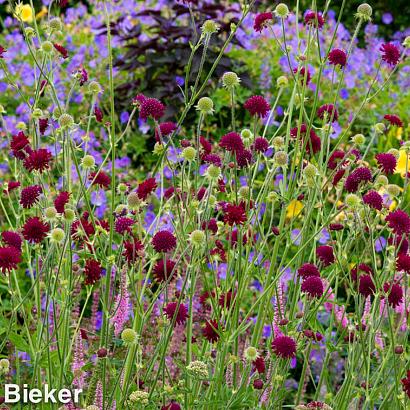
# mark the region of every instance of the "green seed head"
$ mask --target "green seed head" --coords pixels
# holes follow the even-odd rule
[[[204,245],[206,240],[206,238],[205,233],[201,230],[194,230],[190,235],[190,240],[193,246],[196,247],[200,247]]]
[[[130,405],[134,408],[136,408],[135,405],[136,404],[145,405],[143,406],[148,405],[149,401],[149,394],[148,392],[140,391],[133,391],[129,396],[129,402],[130,402],[134,404],[134,406]]]
[[[286,152],[282,151],[277,151],[274,155],[273,161],[274,159],[274,164],[279,167],[283,167],[287,166],[288,162],[288,155]]]
[[[374,125],[375,132],[379,134],[383,134],[385,132],[386,128],[385,124],[383,123],[378,123]]]
[[[203,34],[206,34],[210,35],[218,31],[219,29],[219,28],[215,21],[211,20],[206,20],[203,24],[201,28]]]
[[[57,243],[61,243],[64,241],[65,237],[65,233],[63,229],[59,228],[54,228],[50,233],[50,238],[52,242]]]
[[[360,205],[361,202],[360,199],[357,195],[353,194],[348,194],[345,199],[345,201],[346,205],[350,208],[357,209]]]
[[[208,166],[207,173],[208,177],[212,179],[217,180],[220,178],[221,174],[221,169],[217,166],[213,164],[212,164]]]
[[[390,196],[394,197],[398,197],[400,194],[401,190],[399,186],[395,184],[389,184],[386,186],[386,190]]]
[[[140,206],[142,202],[141,200],[136,192],[132,192],[127,196],[127,200],[128,206],[132,209],[136,209]]]
[[[213,109],[214,105],[212,100],[208,97],[202,97],[198,102],[196,108],[199,111],[204,115],[211,115],[214,111]]]
[[[183,157],[186,161],[191,162],[196,159],[196,152],[195,148],[191,147],[186,147],[182,152],[182,159]]]
[[[88,91],[90,94],[97,95],[103,92],[101,85],[96,81],[91,81],[88,86]]]
[[[376,178],[375,183],[375,185],[381,187],[385,187],[388,183],[389,182],[387,177],[384,175],[380,175]]]
[[[121,338],[125,344],[132,344],[136,343],[138,339],[138,335],[137,334],[134,330],[130,328],[127,328],[123,330],[121,334]]]
[[[249,198],[250,189],[249,186],[243,186],[239,189],[238,194],[240,198],[245,200]]]
[[[73,117],[69,114],[67,113],[63,113],[59,118],[58,123],[59,121],[59,125],[63,128],[70,128],[74,125],[74,121]]]
[[[407,36],[403,42],[402,45],[406,48],[410,48],[410,36]]]
[[[254,347],[250,346],[244,350],[244,355],[247,361],[253,361],[257,359],[259,355],[258,352],[258,350]]]
[[[128,188],[127,184],[123,183],[119,183],[117,187],[117,192],[121,194],[123,194],[127,192]]]
[[[303,171],[306,178],[310,178],[312,179],[316,177],[318,173],[317,168],[312,164],[308,164],[304,169]]]
[[[41,46],[41,51],[42,51],[46,54],[51,54],[53,52],[54,48],[53,44],[49,41],[44,41]]]
[[[236,73],[232,72],[225,72],[222,77],[222,82],[225,88],[231,89],[239,85],[240,81],[240,79]]]
[[[275,137],[272,142],[273,146],[276,149],[274,150],[279,150],[283,148],[285,145],[285,141],[283,137]]]
[[[34,108],[32,112],[32,118],[34,119],[38,119],[42,117],[43,115],[43,114],[42,110],[38,108]]]
[[[74,210],[70,208],[66,208],[64,211],[64,218],[67,222],[71,222],[74,221],[75,217],[75,212]]]
[[[251,130],[247,129],[243,129],[241,132],[241,137],[245,140],[249,140],[253,138],[253,134]]]
[[[371,20],[372,12],[372,8],[368,3],[364,3],[360,5],[359,5],[357,9],[357,12],[356,17],[365,21],[369,21]]]
[[[360,146],[364,144],[366,140],[364,135],[362,134],[357,134],[352,137],[352,139],[353,143]]]
[[[27,129],[27,125],[23,122],[21,121],[17,123],[16,127],[18,130],[25,131]]]
[[[29,38],[33,37],[35,34],[35,30],[31,27],[26,27],[24,31],[25,31],[25,35]]]
[[[281,76],[277,78],[277,87],[279,88],[283,88],[288,86],[289,82],[287,77],[285,76]]]
[[[49,25],[50,29],[54,30],[55,31],[61,31],[62,29],[62,23],[60,19],[61,18],[54,18],[49,21]]]
[[[55,207],[49,207],[45,209],[44,214],[46,219],[49,220],[53,220],[55,219],[57,215],[57,211]]]
[[[85,169],[92,169],[95,165],[95,158],[91,155],[86,155],[82,158],[81,163],[82,167]]]
[[[275,9],[275,15],[278,17],[283,18],[287,18],[289,14],[289,10],[287,5],[283,3],[281,3],[277,5]]]

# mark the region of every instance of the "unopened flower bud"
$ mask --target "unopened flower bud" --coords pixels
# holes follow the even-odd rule
[[[206,20],[201,27],[202,33],[210,35],[218,31],[219,29],[219,28],[216,22],[212,20]]]
[[[232,72],[225,72],[222,77],[222,82],[225,88],[231,89],[239,85],[240,81],[240,79],[236,73]]]
[[[274,154],[274,158],[273,158],[275,166],[284,167],[288,164],[288,155],[286,152],[282,151],[279,151]]]
[[[281,3],[277,5],[275,9],[275,15],[278,17],[283,18],[287,18],[289,14],[289,10],[287,5],[283,3]]]
[[[199,111],[204,115],[210,115],[212,114],[214,110],[213,109],[214,105],[212,100],[208,97],[202,97],[198,102],[196,108]]]

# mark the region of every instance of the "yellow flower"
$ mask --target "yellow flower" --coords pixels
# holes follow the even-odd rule
[[[36,14],[36,19],[40,19],[45,16],[47,15],[48,11],[48,10],[44,5],[41,10],[41,11]]]
[[[28,22],[29,23],[33,21],[33,11],[30,5],[18,3],[16,6],[15,11],[15,15],[16,17],[24,22]]]
[[[397,128],[396,137],[399,141],[400,140],[402,139],[403,129],[402,127],[399,127]]]
[[[409,170],[410,172],[410,154],[407,154],[407,159],[406,156],[406,151],[404,150],[399,150],[400,155],[398,159],[397,164],[395,171],[395,173],[399,173],[404,176],[406,172],[406,167],[408,172]]]
[[[304,206],[301,201],[296,200],[292,200],[287,207],[286,212],[286,217],[288,218],[292,218],[298,216],[301,212]]]

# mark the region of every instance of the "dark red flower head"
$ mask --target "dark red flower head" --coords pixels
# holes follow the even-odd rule
[[[306,71],[305,67],[301,67],[298,71],[298,68],[294,68],[293,71],[296,74],[298,74],[299,81],[302,83],[302,86],[305,82],[305,77],[306,79],[306,86],[308,86],[311,80],[311,75],[308,69]]]
[[[94,110],[94,114],[97,122],[100,123],[102,122],[103,118],[103,113],[101,109],[96,105],[95,104]]]
[[[336,66],[338,65],[342,68],[346,66],[347,60],[347,56],[345,52],[345,51],[336,48],[330,51],[328,57],[329,63]]]
[[[230,133],[224,135],[221,139],[219,145],[222,148],[226,149],[227,151],[234,152],[242,151],[244,149],[244,145],[241,137],[238,133],[234,132],[230,132]]]
[[[338,120],[338,112],[334,105],[332,104],[323,104],[318,110],[318,114],[319,118],[323,120],[325,118],[329,121],[331,120],[332,122]]]
[[[258,116],[262,118],[266,116],[270,109],[270,106],[268,102],[267,102],[265,98],[259,95],[254,95],[256,96],[252,96],[245,102],[244,107],[252,116]]]
[[[257,137],[254,142],[254,150],[258,152],[264,153],[269,147],[269,143],[267,139],[263,137]]]
[[[188,317],[188,311],[185,305],[181,303],[178,308],[178,303],[176,302],[172,302],[167,304],[164,308],[164,312],[168,319],[171,321],[175,318],[175,325],[185,324],[186,321]]]
[[[399,284],[395,283],[391,284],[389,283],[385,283],[383,287],[384,292],[388,295],[388,299],[389,305],[395,308],[401,304],[403,300],[403,292],[402,288]]]
[[[391,228],[395,234],[399,235],[408,234],[410,231],[410,218],[408,214],[400,209],[396,209],[388,214],[386,217],[386,220],[388,223],[389,228]]]
[[[65,205],[69,202],[70,194],[70,193],[66,191],[61,191],[57,196],[54,201],[54,206],[58,213],[64,213],[65,207]]]
[[[98,173],[94,172],[90,173],[89,178],[88,176],[89,181],[92,181],[92,185],[97,185],[101,187],[102,188],[109,188],[109,187],[111,183],[111,179],[104,171],[100,170]]]
[[[165,106],[158,99],[152,98],[147,98],[145,97],[142,101],[140,107],[139,115],[140,119],[146,121],[149,117],[155,120],[159,120],[164,114],[165,110]]]
[[[176,237],[170,232],[166,230],[164,230],[156,233],[152,239],[152,244],[156,252],[166,252],[170,251],[175,248],[176,244]]]
[[[407,395],[409,399],[410,397],[410,370],[407,370],[407,373],[406,378],[401,379],[401,383],[403,386],[403,390]]]
[[[270,12],[263,12],[265,13],[260,13],[256,15],[254,22],[254,26],[253,27],[256,32],[260,32],[266,27],[273,22],[273,14]]]
[[[282,335],[283,336],[278,336],[273,339],[271,346],[274,353],[279,357],[287,359],[295,357],[296,353],[296,342],[291,337]]]
[[[255,370],[260,374],[264,373],[266,369],[265,361],[263,357],[261,356],[258,357],[258,358],[253,361],[253,365]]]
[[[306,124],[301,124],[300,129],[300,131],[298,131],[298,127],[292,128],[290,132],[291,137],[296,138],[297,138],[299,132],[301,139],[302,142],[305,146],[306,151],[309,155],[312,151],[314,154],[320,151],[321,147],[321,141],[320,139],[314,131],[312,128],[309,133],[310,137],[308,141],[307,140],[305,144],[305,139],[307,131],[307,127]]]
[[[37,149],[39,150],[34,150],[30,152],[28,156],[24,160],[23,165],[29,172],[36,171],[42,173],[46,170],[50,168],[50,162],[52,158],[51,152],[46,149]]]
[[[157,188],[157,184],[155,180],[155,178],[148,178],[147,180],[139,184],[137,190],[137,194],[140,199],[145,200],[146,200],[149,195]]]
[[[366,167],[359,167],[354,170],[346,179],[345,184],[345,188],[348,192],[352,193],[357,191],[359,188],[360,184],[364,182],[368,182],[372,180],[372,177],[370,169]]]
[[[328,168],[333,170],[337,168],[338,165],[345,165],[340,162],[345,158],[345,154],[344,151],[340,150],[335,150],[331,155],[329,158],[328,163]]]
[[[27,152],[31,151],[30,144],[28,138],[24,133],[25,132],[20,131],[17,135],[13,135],[10,144],[10,148],[14,156],[18,159],[23,160],[25,157]]]
[[[370,275],[367,274],[365,275],[360,276],[359,281],[359,293],[365,297],[367,297],[373,295],[376,289],[372,278]]]
[[[384,117],[390,124],[394,126],[403,127],[403,123],[399,116],[398,116],[394,114],[386,114]]]
[[[323,17],[321,13],[316,13],[312,11],[310,11],[306,13],[304,20],[305,24],[314,26],[315,27],[322,28],[325,22]]]
[[[181,410],[181,407],[177,402],[173,401],[167,405],[162,406],[161,410]]]
[[[40,243],[46,236],[50,228],[49,224],[43,222],[37,217],[33,217],[28,219],[24,225],[22,232],[23,236],[28,242],[33,243]]]
[[[123,255],[126,259],[129,265],[130,264],[135,263],[138,259],[142,257],[144,252],[144,248],[141,242],[137,238],[133,238],[132,240],[125,241],[124,244],[124,248]]]
[[[22,240],[21,236],[17,233],[12,231],[3,231],[1,235],[2,240],[6,245],[15,247],[16,249],[21,250]]]
[[[396,264],[397,271],[403,271],[409,274],[410,274],[410,255],[404,254],[405,253],[401,253],[397,255]]]
[[[358,266],[357,266],[351,270],[351,276],[353,281],[357,281],[358,276],[358,272],[362,271],[370,275],[373,275],[373,271],[371,267],[363,263],[359,263]]]
[[[383,205],[383,199],[381,195],[377,192],[373,190],[371,190],[363,196],[363,202],[372,208],[379,210],[381,210]]]
[[[48,128],[49,122],[48,118],[40,118],[39,121],[39,127],[40,135],[44,135],[47,128]]]
[[[3,55],[7,50],[2,46],[0,46],[0,58],[4,58],[4,55]]]
[[[13,246],[7,246],[5,247],[0,247],[0,269],[3,274],[17,268],[18,263],[20,263],[21,259],[21,254],[20,250]]]
[[[84,282],[87,285],[95,284],[101,277],[102,273],[102,269],[101,264],[97,260],[91,259],[87,259],[85,263],[84,272],[85,279]]]
[[[241,151],[237,151],[235,154],[236,158],[236,163],[239,169],[245,168],[251,165],[253,161],[252,151],[245,149]]]
[[[203,329],[202,328],[202,333],[205,338],[210,342],[216,342],[218,341],[220,337],[219,332],[221,331],[219,323],[215,320],[207,320]]]
[[[30,208],[38,201],[39,197],[42,192],[42,190],[41,186],[37,185],[33,185],[25,188],[21,191],[20,203],[23,207],[24,208]]]
[[[381,53],[382,51],[382,60],[393,66],[397,65],[400,59],[400,52],[397,46],[392,43],[384,43],[380,48]]]
[[[332,246],[330,246],[324,245],[320,246],[316,249],[316,254],[319,259],[325,267],[326,266],[331,265],[335,260],[335,259]]]
[[[164,264],[164,258],[160,258],[155,264],[153,270],[153,275],[156,282],[163,282],[167,281],[170,277],[175,275],[175,269],[176,263],[172,260],[167,258]]]
[[[375,156],[379,167],[385,174],[393,174],[395,170],[397,164],[397,160],[395,156],[393,154],[389,153],[380,153]]]
[[[301,286],[301,290],[303,293],[307,293],[309,296],[319,298],[322,296],[324,291],[323,284],[322,280],[317,276],[309,276],[308,278],[304,279],[302,284]]]
[[[126,233],[130,233],[132,225],[136,222],[132,219],[127,217],[118,217],[115,222],[115,231],[121,235],[123,235]]]
[[[309,277],[314,276],[319,277],[320,275],[319,269],[316,266],[316,265],[309,263],[304,263],[298,270],[298,275],[303,278],[305,279]]]
[[[68,58],[68,52],[66,48],[59,44],[55,43],[54,44],[54,48],[59,52],[63,59],[64,59]]]
[[[177,124],[173,122],[166,122],[159,124],[159,133],[157,128],[155,131],[155,137],[157,141],[160,141],[160,136],[162,137],[166,137],[172,134],[177,128]]]
[[[224,213],[224,222],[227,223],[232,226],[236,224],[237,225],[242,225],[247,219],[247,218],[244,206],[242,204],[236,205],[232,204],[228,204],[225,206]]]

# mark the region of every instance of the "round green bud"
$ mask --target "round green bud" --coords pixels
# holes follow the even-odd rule
[[[221,175],[221,168],[213,164],[210,164],[207,170],[207,174],[209,178],[217,180],[219,179]]]
[[[117,187],[117,192],[121,194],[125,193],[126,191],[127,193],[128,188],[127,184],[123,183],[119,183]]]
[[[136,209],[140,206],[142,202],[141,200],[136,192],[132,192],[127,196],[127,200],[128,206],[132,209]]]
[[[222,82],[225,88],[231,89],[239,85],[240,81],[240,79],[236,73],[232,72],[225,72],[222,77]]]
[[[392,148],[388,150],[388,154],[389,153],[395,156],[396,159],[399,159],[400,155],[400,154],[399,150],[395,149],[396,148]]]
[[[279,150],[283,148],[285,145],[285,141],[283,137],[275,137],[272,142],[272,144],[275,149],[275,150]]]
[[[283,167],[287,166],[288,162],[288,155],[286,152],[282,151],[278,151],[274,154],[273,161],[274,159],[274,164],[279,167]]]
[[[249,186],[243,186],[238,190],[238,194],[241,199],[245,199],[245,200],[249,198],[250,190]]]
[[[62,128],[69,128],[73,126],[74,125],[74,121],[73,117],[69,114],[67,113],[63,113],[59,118],[58,120],[59,124]]]
[[[115,214],[119,214],[119,215],[123,213],[123,212],[127,210],[127,206],[124,204],[120,204],[116,206],[115,211],[114,209]]]
[[[41,51],[42,51],[46,54],[51,54],[53,52],[54,48],[52,42],[48,41],[44,41],[41,46]]]
[[[67,222],[71,222],[74,221],[75,217],[75,212],[74,210],[70,208],[66,208],[64,211],[64,218]]]
[[[276,83],[277,81],[277,87],[279,88],[283,88],[288,86],[289,82],[287,77],[285,76],[280,76],[279,78],[278,76]]]
[[[97,95],[101,93],[103,91],[101,85],[96,81],[91,81],[88,85],[88,91],[90,94]]]
[[[252,139],[253,138],[253,134],[251,130],[247,129],[243,129],[241,132],[241,137],[246,140],[248,139]]]
[[[410,48],[410,36],[407,36],[403,42],[402,45],[406,48]]]
[[[386,128],[385,124],[383,123],[378,123],[374,125],[375,132],[379,134],[383,134],[385,132]]]
[[[203,24],[201,28],[203,34],[207,34],[209,35],[214,33],[218,31],[219,29],[219,28],[215,21],[211,20],[206,20]]]
[[[389,195],[393,197],[398,197],[400,194],[401,190],[399,186],[395,184],[389,184],[386,186],[386,190]]]
[[[252,361],[256,360],[259,356],[258,350],[255,347],[249,346],[249,347],[245,349],[244,354],[246,360],[254,362]]]
[[[182,155],[182,158],[189,162],[192,162],[196,157],[196,152],[195,148],[191,147],[186,147],[182,152],[181,157]]]
[[[380,175],[376,177],[375,183],[376,185],[382,187],[386,186],[388,183],[389,182],[387,177],[384,175]]]
[[[287,5],[283,3],[280,3],[276,6],[275,11],[275,15],[278,17],[283,18],[287,18],[289,14],[289,10]]]
[[[63,229],[59,228],[54,228],[50,233],[50,238],[52,242],[57,243],[61,243],[64,241],[65,237],[65,233]]]
[[[154,154],[159,156],[160,155],[164,152],[165,148],[164,145],[159,142],[156,142],[154,146],[153,152]]]
[[[147,405],[149,402],[149,394],[148,392],[140,391],[133,391],[129,396],[129,401],[132,403],[137,403],[143,405]]]
[[[360,5],[359,5],[357,9],[357,13],[361,16],[362,16],[366,19],[369,19],[372,15],[372,8],[368,3],[364,3]]]
[[[10,365],[10,363],[8,359],[6,358],[2,358],[4,359],[0,359],[0,368],[6,368],[8,369]]]
[[[35,34],[35,30],[31,27],[27,27],[23,30],[25,31],[25,35],[29,38],[34,36]]]
[[[16,124],[16,128],[19,130],[24,131],[27,129],[27,125],[23,122],[21,121]]]
[[[359,197],[357,195],[353,194],[348,194],[345,199],[345,202],[348,207],[351,208],[355,209],[359,207],[361,202]]]
[[[57,215],[57,211],[55,207],[49,207],[45,209],[44,214],[46,219],[49,220],[53,220],[55,219]]]
[[[61,18],[54,18],[49,21],[49,25],[50,29],[54,30],[55,31],[61,31],[62,29],[62,23],[60,19]]]
[[[136,343],[138,339],[138,335],[137,334],[134,330],[130,328],[127,328],[122,331],[121,336],[122,341],[127,344],[132,344]]]
[[[211,115],[214,111],[213,109],[214,105],[212,100],[208,97],[204,97],[200,98],[196,106],[196,109],[202,113],[204,115]]]
[[[42,117],[43,115],[43,114],[42,110],[38,108],[34,108],[32,112],[32,118],[34,119],[38,119]]]
[[[190,241],[194,247],[199,247],[204,245],[206,240],[206,238],[205,233],[201,230],[194,230],[190,235]]]
[[[95,165],[95,158],[91,155],[86,155],[82,158],[81,163],[82,167],[85,169],[92,169]]]
[[[364,144],[366,140],[364,135],[362,134],[357,134],[352,137],[352,139],[353,143],[360,146]]]
[[[187,371],[194,376],[202,378],[204,378],[208,377],[208,369],[207,364],[202,361],[194,361],[189,363],[189,364],[186,368]]]
[[[317,176],[317,174],[318,172],[316,167],[312,164],[308,164],[303,170],[303,172],[306,178],[310,178],[312,179]]]

